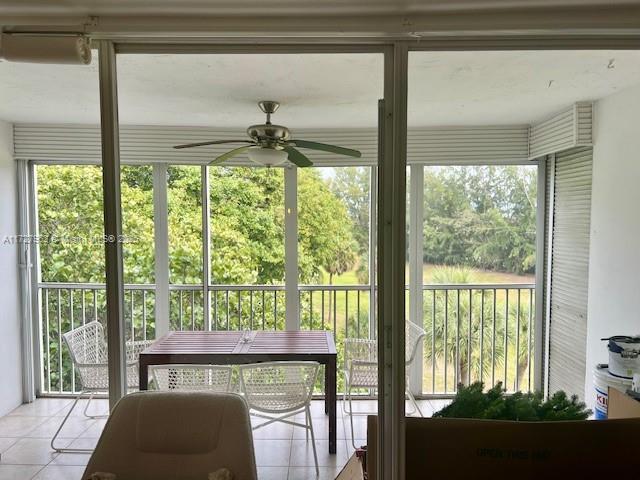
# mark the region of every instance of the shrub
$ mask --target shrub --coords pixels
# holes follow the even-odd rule
[[[561,391],[556,392],[549,399],[544,400],[541,392],[528,393],[518,392],[510,395],[506,395],[501,382],[485,392],[483,382],[477,382],[466,387],[460,384],[457,393],[452,403],[435,413],[433,417],[452,418],[465,418],[524,421],[545,421],[586,420],[591,413],[575,394],[569,398],[565,392]]]

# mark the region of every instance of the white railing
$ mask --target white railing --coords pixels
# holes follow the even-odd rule
[[[466,284],[462,285],[423,285],[423,325],[427,333],[423,347],[423,393],[427,395],[446,395],[455,393],[457,384],[481,380],[490,385],[501,380],[509,390],[531,389],[533,372],[534,284]],[[285,289],[283,285],[211,285],[205,290],[202,285],[171,285],[170,290],[170,328],[177,330],[229,330],[260,329],[283,330],[285,326]],[[105,284],[43,282],[39,286],[41,305],[40,319],[42,358],[41,393],[48,394],[76,392],[79,388],[69,353],[63,343],[62,335],[76,327],[96,319],[103,321],[106,315]],[[341,362],[344,337],[368,338],[375,335],[375,323],[371,309],[371,287],[367,285],[299,285],[299,328],[333,331]],[[125,318],[127,339],[142,340],[155,338],[155,284],[127,284],[125,288]]]

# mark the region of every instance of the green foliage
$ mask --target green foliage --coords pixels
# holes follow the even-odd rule
[[[424,191],[424,260],[429,263],[452,265],[467,265],[477,268],[518,273],[532,273],[535,267],[536,177],[535,169],[529,169],[516,166],[491,166],[467,167],[425,168]]]
[[[365,167],[345,167],[334,170],[335,174],[330,183],[330,189],[346,208],[348,214],[352,224],[353,237],[357,245],[359,260],[357,264],[357,271],[358,281],[362,284],[368,283],[368,267],[367,262],[369,247],[370,190],[370,169]]]
[[[454,399],[450,404],[434,414],[434,417],[529,421],[543,421],[586,420],[592,412],[574,395],[569,399],[564,391],[557,391],[549,400],[544,400],[541,392],[529,393],[517,392],[511,395],[506,395],[501,382],[485,392],[483,382],[477,382],[467,386],[459,385],[457,393]]]
[[[284,280],[284,176],[281,169],[264,169],[240,167],[219,167],[210,169],[210,221],[211,275],[213,284],[279,284]],[[103,215],[101,168],[94,166],[39,166],[38,171],[39,226],[42,239],[41,250],[43,281],[103,283],[104,279]],[[353,224],[344,204],[332,191],[315,169],[300,171],[298,190],[300,207],[298,220],[299,230],[299,260],[300,282],[305,283],[321,277],[322,269],[342,273],[355,265],[357,249],[353,234]],[[171,166],[168,171],[168,218],[171,284],[202,283],[202,215],[200,166]],[[154,283],[154,238],[152,170],[150,166],[128,166],[122,168],[121,186],[124,244],[124,274],[126,283]]]
[[[435,286],[439,284],[452,285],[480,283],[472,270],[462,267],[439,267],[434,270],[431,283],[435,289],[425,291],[423,303],[425,338],[424,356],[429,363],[434,362],[450,386],[460,383],[467,384],[477,379],[490,378],[495,373],[511,386],[518,381],[521,386],[527,383],[525,375],[529,366],[529,313],[533,303],[529,291],[521,291],[519,309],[517,291],[511,291],[509,314],[506,319],[506,292],[502,290],[480,290],[452,291],[438,290]],[[507,381],[504,379],[505,362],[514,370],[508,369]]]

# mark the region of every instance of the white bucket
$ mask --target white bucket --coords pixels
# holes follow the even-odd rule
[[[608,403],[608,387],[614,388],[622,392],[625,392],[632,387],[632,381],[611,375],[608,371],[607,365],[598,365],[594,370],[594,391],[596,399],[595,402],[595,412],[594,416],[596,420],[600,420],[607,419]]]
[[[611,374],[617,377],[628,379],[632,379],[635,373],[640,373],[640,337],[620,336],[613,336],[613,337],[602,339],[608,341],[609,360],[608,369]]]

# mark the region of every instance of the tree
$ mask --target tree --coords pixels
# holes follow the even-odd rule
[[[359,283],[368,284],[368,267],[370,216],[370,169],[366,167],[343,167],[334,169],[334,175],[329,181],[330,188],[334,195],[341,200],[345,207],[353,225],[353,237],[357,244],[358,260],[357,258]]]
[[[425,167],[424,208],[424,260],[429,263],[449,265],[464,265],[475,268],[518,273],[532,273],[535,267],[536,183],[535,170],[516,166]]]

